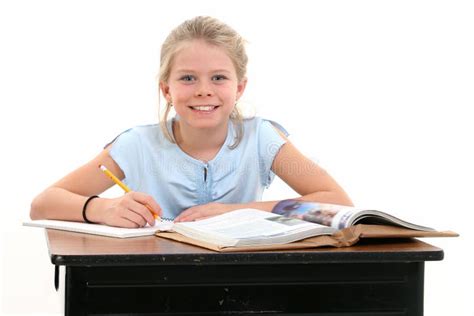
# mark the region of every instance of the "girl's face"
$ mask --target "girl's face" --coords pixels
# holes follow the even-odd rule
[[[238,82],[235,68],[232,61],[223,49],[217,46],[211,45],[202,40],[193,40],[185,45],[175,56],[171,69],[168,83],[161,82],[160,87],[167,101],[172,103],[177,113],[180,117],[180,122],[195,128],[204,128],[209,129],[226,126],[233,108],[245,89],[246,79]]]

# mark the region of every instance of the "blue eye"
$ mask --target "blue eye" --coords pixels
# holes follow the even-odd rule
[[[180,80],[188,82],[195,80],[194,76],[190,75],[185,75],[181,77]]]
[[[212,80],[215,81],[221,81],[227,79],[227,77],[223,75],[216,75],[212,77]]]

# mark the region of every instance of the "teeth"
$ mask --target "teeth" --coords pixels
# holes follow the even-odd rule
[[[193,110],[204,111],[210,111],[214,109],[216,107],[214,106],[196,106],[191,108],[195,109]]]

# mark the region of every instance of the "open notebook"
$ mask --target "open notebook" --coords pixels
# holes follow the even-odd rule
[[[166,220],[160,222],[156,221],[154,226],[148,226],[141,228],[126,228],[114,227],[103,225],[78,222],[54,220],[36,220],[32,221],[27,221],[23,223],[24,226],[39,227],[76,232],[99,235],[120,238],[127,238],[153,235],[158,231],[166,231],[171,230],[173,223],[172,221]]]

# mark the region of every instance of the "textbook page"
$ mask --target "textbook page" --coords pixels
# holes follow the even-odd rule
[[[192,222],[184,222],[176,223],[172,230],[188,237],[224,246],[286,243],[321,234],[328,234],[333,233],[334,229],[314,223],[312,223],[293,218],[288,218],[269,212],[253,209],[241,209],[203,220]]]
[[[365,224],[393,225],[405,227],[411,229],[425,231],[434,231],[435,229],[428,227],[412,223],[401,219],[385,212],[380,211],[376,210],[360,209],[352,208],[354,209],[345,209],[338,212],[334,217],[333,221],[332,226],[339,229],[343,229],[350,226],[362,223]]]
[[[333,204],[313,202],[290,199],[279,202],[271,212],[282,215],[286,217],[297,218],[331,227],[335,229],[340,230],[358,224],[381,225],[394,225],[424,231],[435,231],[432,228],[419,225],[403,220],[385,212],[380,211],[373,209],[346,206]]]

